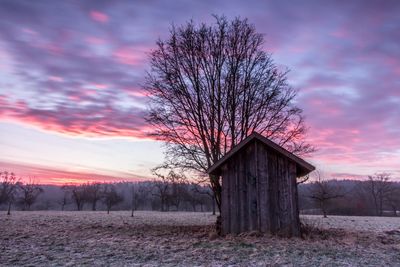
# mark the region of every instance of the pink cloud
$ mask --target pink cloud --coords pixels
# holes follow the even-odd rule
[[[39,34],[35,31],[29,28],[24,28],[21,30],[25,33],[32,35],[36,35]]]
[[[17,122],[29,125],[32,125],[44,130],[61,133],[74,136],[103,137],[119,136],[148,139],[148,133],[153,129],[145,122],[144,115],[144,111],[140,109],[121,110],[109,104],[98,105],[94,104],[83,106],[79,105],[82,100],[80,95],[71,95],[69,98],[70,104],[66,106],[62,105],[57,106],[52,109],[33,108],[23,101],[12,102],[8,101],[6,97],[0,97],[0,119]]]
[[[92,45],[101,45],[106,43],[106,40],[101,38],[90,36],[85,39],[87,43],[88,43]]]
[[[138,49],[135,49],[131,47],[123,47],[114,51],[113,56],[117,62],[127,65],[134,65],[139,64],[142,62],[143,58],[143,52]]]
[[[96,89],[100,89],[99,90],[108,88],[108,85],[106,84],[94,83],[96,84],[91,84],[90,87],[92,87]]]
[[[88,182],[113,182],[127,180],[134,181],[145,180],[149,178],[133,174],[116,171],[108,171],[107,173],[85,172],[70,171],[59,168],[54,168],[42,166],[34,164],[20,163],[4,162],[0,161],[0,171],[6,171],[13,172],[24,181],[30,177],[34,177],[38,183],[43,184],[63,185],[64,184],[78,184]]]
[[[33,43],[32,46],[40,49],[51,55],[60,55],[62,54],[64,50],[63,47],[58,44],[52,43],[41,43],[37,44]]]
[[[94,10],[90,12],[90,16],[94,21],[102,23],[107,23],[109,20],[109,16],[104,13],[97,11]]]
[[[127,87],[129,88],[124,88],[124,90],[128,95],[139,98],[145,97],[149,96],[149,93],[146,91],[142,89],[133,87]]]
[[[57,76],[50,76],[47,78],[51,81],[58,82],[62,82],[65,80],[61,77]]]
[[[331,36],[341,39],[345,39],[349,37],[350,34],[348,29],[347,28],[347,24],[346,27],[342,26],[338,28],[334,31],[330,33]]]

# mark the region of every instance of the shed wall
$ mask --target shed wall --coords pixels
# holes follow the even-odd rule
[[[244,148],[226,162],[221,168],[222,184],[222,231],[224,234],[231,233],[238,233],[248,231],[257,231],[275,234],[282,234],[288,236],[300,236],[300,227],[297,197],[296,172],[296,164],[287,158],[271,151],[262,143],[256,140]]]

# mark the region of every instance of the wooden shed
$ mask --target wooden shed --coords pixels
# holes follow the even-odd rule
[[[249,231],[257,231],[288,236],[300,236],[300,228],[297,187],[296,178],[303,176],[313,171],[315,167],[268,139],[257,133],[253,133],[237,145],[209,169],[207,173],[220,176],[222,180],[221,227],[222,234],[233,233],[239,233]]]

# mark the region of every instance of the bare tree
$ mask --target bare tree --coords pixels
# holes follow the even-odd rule
[[[42,187],[36,183],[35,178],[30,178],[28,182],[26,183],[20,183],[19,185],[19,189],[21,193],[20,197],[18,198],[18,202],[22,207],[23,210],[30,210],[31,206],[35,203],[39,195],[43,193],[43,191],[44,191]]]
[[[334,199],[344,197],[345,193],[344,189],[333,181],[324,179],[323,174],[319,171],[315,171],[314,174],[316,178],[312,185],[309,193],[309,197],[315,201],[320,207],[325,219],[327,216],[327,206],[330,201]]]
[[[289,86],[287,80],[287,71],[280,71],[263,47],[263,38],[247,20],[238,18],[230,22],[224,17],[216,17],[216,23],[212,25],[201,24],[197,27],[192,21],[181,27],[172,27],[169,39],[157,41],[157,47],[150,56],[151,68],[145,84],[150,100],[148,121],[155,129],[152,135],[166,142],[166,163],[173,167],[204,173],[229,150],[253,132],[257,132],[269,138],[294,153],[303,154],[311,152],[313,148],[303,140],[306,130],[301,109],[295,106],[296,90]],[[221,201],[221,183],[219,177],[210,175],[208,179],[214,192],[217,205],[220,210]]]
[[[114,184],[105,184],[104,187],[102,194],[102,200],[103,202],[106,206],[108,215],[111,209],[111,208],[124,200],[123,196],[121,195],[117,192]]]
[[[170,206],[174,206],[178,211],[179,206],[185,195],[186,177],[182,174],[178,173],[172,169],[169,168],[168,165],[162,165],[152,169],[152,173],[158,178],[154,182],[154,184],[156,191],[154,194],[155,196],[159,197],[161,204],[161,211],[169,210]]]
[[[196,208],[200,203],[200,195],[202,191],[199,187],[201,186],[196,183],[192,182],[193,183],[188,184],[188,190],[186,191],[185,198],[187,202],[191,205],[194,212],[196,212]]]
[[[391,184],[389,180],[391,175],[387,173],[378,173],[372,176],[368,176],[368,181],[366,185],[365,189],[369,194],[372,198],[374,206],[375,214],[379,216],[383,216],[383,210],[385,202],[388,201],[389,197],[394,189]]]
[[[67,187],[63,186],[61,188],[63,192],[63,196],[62,197],[58,202],[61,206],[61,211],[64,211],[65,207],[65,206],[69,204],[70,190],[67,189]]]
[[[137,189],[136,189],[134,184],[132,184],[131,189],[131,217],[134,217],[134,212],[137,208],[138,198]]]
[[[19,181],[13,172],[10,173],[6,171],[2,172],[0,172],[0,204],[5,203],[6,203],[8,207],[7,210],[7,215],[11,215],[11,207],[12,205],[15,200],[18,189]]]
[[[186,178],[183,174],[179,174],[173,171],[169,171],[171,172],[167,175],[167,181],[170,185],[170,187],[168,193],[169,203],[177,209],[175,210],[179,210],[179,206],[184,198],[186,191]]]
[[[189,196],[194,199],[192,199],[193,203],[200,204],[202,209],[203,203],[204,202],[202,196],[206,196],[211,200],[212,206],[212,215],[216,215],[215,198],[214,193],[211,188],[207,186],[203,186],[198,184],[192,184],[192,185],[191,189],[193,193]],[[195,206],[193,209],[194,209],[195,212]],[[200,195],[200,197],[198,196],[199,195]]]
[[[102,197],[101,192],[102,186],[100,183],[94,182],[96,183],[87,183],[83,185],[84,189],[84,193],[86,201],[90,203],[92,207],[92,211],[95,211],[96,209],[97,202],[100,201],[101,197]]]
[[[386,201],[385,201],[388,206],[392,211],[393,212],[393,216],[397,216],[397,211],[400,210],[400,186],[393,183],[391,183],[391,187],[392,187],[390,191],[386,197]]]
[[[152,173],[157,177],[153,182],[155,190],[155,193],[152,194],[160,199],[160,207],[161,211],[167,211],[169,210],[168,193],[170,185],[168,182],[167,175],[161,173],[161,169],[165,169],[164,166],[159,166],[152,169]]]
[[[151,189],[146,187],[146,185],[142,183],[132,183],[131,188],[131,217],[135,216],[134,215],[134,211],[136,211],[137,210],[139,205],[142,204],[144,204]]]
[[[86,199],[85,193],[85,189],[84,185],[65,185],[61,188],[64,190],[69,191],[69,195],[70,194],[72,199],[76,206],[78,211],[80,211],[82,210],[84,205],[87,200]]]

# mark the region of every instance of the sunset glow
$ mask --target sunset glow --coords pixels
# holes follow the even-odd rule
[[[191,2],[169,1],[127,1],[109,2],[85,1],[3,1],[0,7],[0,104],[0,170],[12,171],[24,179],[31,176],[37,177],[41,183],[58,184],[92,181],[114,181],[151,179],[150,169],[163,161],[162,144],[147,137],[151,129],[145,120],[147,96],[142,87],[146,73],[149,69],[148,54],[155,46],[157,39],[167,37],[172,24],[179,25],[188,21],[213,23],[212,14],[224,15],[231,19],[237,16],[248,18],[265,37],[265,50],[271,52],[276,63],[283,69],[290,68],[289,83],[300,92],[295,103],[303,109],[309,129],[308,139],[318,150],[307,159],[335,177],[362,179],[377,172],[388,172],[400,181],[400,4],[396,1],[306,1],[293,12],[293,3],[280,1],[259,1],[250,3],[239,1],[205,1]]]

